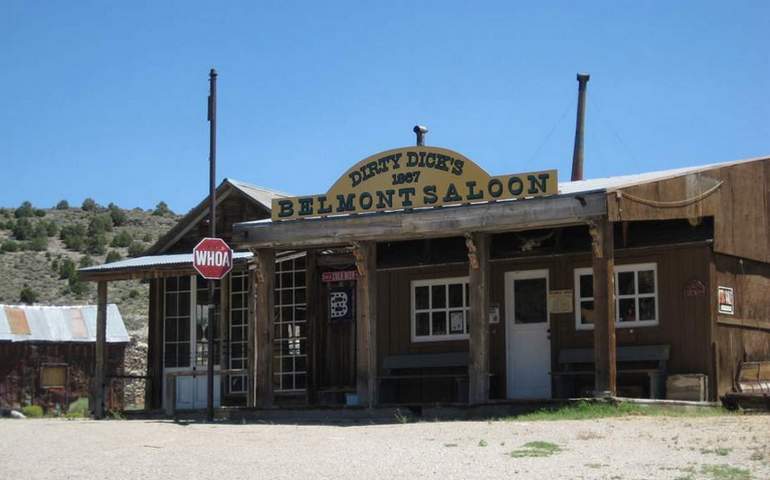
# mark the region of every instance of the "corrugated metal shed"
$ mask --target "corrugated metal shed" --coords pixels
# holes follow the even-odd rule
[[[90,267],[82,268],[78,271],[85,272],[101,272],[137,270],[141,270],[154,267],[165,266],[179,266],[192,268],[193,258],[192,252],[188,254],[154,255],[138,257]],[[233,258],[234,262],[251,258],[254,255],[250,252],[233,252]]]
[[[21,342],[96,342],[96,323],[97,305],[75,306],[37,306],[15,305],[0,305],[0,341]],[[107,304],[107,318],[106,341],[110,343],[129,343],[129,336],[118,308],[115,304]]]

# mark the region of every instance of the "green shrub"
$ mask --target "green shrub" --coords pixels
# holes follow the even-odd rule
[[[61,228],[59,235],[60,238],[68,249],[76,251],[79,251],[83,249],[85,245],[86,229],[83,225],[77,224],[67,225]]]
[[[62,200],[58,202],[55,207],[58,210],[66,210],[70,208],[67,200]]]
[[[63,258],[59,263],[59,279],[69,279],[76,275],[76,268],[75,264],[73,260],[69,258]]]
[[[23,241],[31,239],[35,233],[35,228],[30,220],[26,217],[21,217],[16,223],[13,230],[13,236],[18,240]]]
[[[34,209],[30,201],[25,201],[15,210],[14,215],[17,218],[26,218],[34,216]]]
[[[162,216],[173,215],[173,211],[171,211],[167,204],[163,201],[162,201],[157,204],[155,209],[152,213],[152,215],[157,216]]]
[[[79,265],[78,263],[79,268],[84,268],[92,266],[95,263],[92,257],[88,255],[86,255],[80,258]]]
[[[152,242],[153,238],[152,234],[148,233],[147,233],[142,237],[142,241],[148,243]]]
[[[34,216],[39,217],[44,217],[46,214],[45,210],[41,209],[34,209],[33,214],[34,212]]]
[[[58,226],[54,221],[44,222],[47,237],[54,237],[57,235],[59,228],[58,230]]]
[[[99,214],[92,217],[89,223],[87,232],[89,236],[96,235],[102,233],[111,232],[113,228],[113,224],[112,217],[108,214]]]
[[[34,290],[25,284],[20,293],[19,299],[21,303],[28,304],[33,304],[37,302],[39,297],[38,292]]]
[[[26,417],[31,418],[38,418],[43,417],[44,413],[43,408],[38,405],[27,405],[22,408],[22,412]]]
[[[69,404],[68,409],[66,415],[67,418],[85,418],[89,416],[89,401],[87,397],[79,397],[78,399]]]
[[[111,202],[108,207],[110,217],[111,215],[112,223],[116,226],[120,226],[125,224],[128,219],[127,215],[124,210]]]
[[[44,235],[40,236],[41,235],[37,235],[31,239],[26,245],[27,249],[33,251],[43,251],[47,250],[48,244],[48,237]]]
[[[80,208],[84,211],[96,211],[99,207],[95,200],[89,197],[84,200]]]
[[[117,233],[113,238],[111,244],[112,247],[120,247],[124,248],[129,247],[133,240],[132,235],[127,231],[124,230]]]
[[[142,255],[145,249],[145,245],[141,242],[134,241],[128,248],[128,255],[131,257],[137,257]]]
[[[119,261],[122,259],[121,253],[115,250],[110,250],[106,257],[105,262],[106,263],[110,263],[114,262]]]
[[[134,299],[139,297],[139,291],[135,289],[131,289],[129,292],[129,298]]]
[[[19,250],[19,245],[16,241],[8,239],[8,240],[3,241],[2,245],[0,245],[0,250],[4,252],[15,252]]]
[[[90,291],[90,287],[88,283],[80,280],[77,274],[69,278],[68,283],[69,291],[76,296],[80,297],[86,295]]]
[[[86,250],[89,254],[98,255],[104,255],[106,252],[107,242],[108,244],[106,234],[101,233],[88,237],[86,241]]]

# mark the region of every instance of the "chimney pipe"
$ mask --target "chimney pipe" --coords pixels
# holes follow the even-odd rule
[[[579,83],[578,102],[575,137],[573,155],[571,181],[583,180],[584,152],[583,153],[584,135],[585,113],[586,87],[591,75],[584,73],[577,73],[577,79]]]
[[[425,146],[425,135],[428,131],[427,127],[421,125],[416,125],[413,129],[413,131],[416,135],[416,146]]]

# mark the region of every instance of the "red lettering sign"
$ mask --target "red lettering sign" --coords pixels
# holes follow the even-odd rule
[[[221,279],[232,270],[233,258],[232,250],[223,240],[216,238],[205,238],[196,245],[193,251],[193,267],[203,278],[217,280]]]
[[[345,281],[356,280],[357,276],[357,272],[354,270],[349,271],[328,271],[322,273],[322,282],[338,282]]]

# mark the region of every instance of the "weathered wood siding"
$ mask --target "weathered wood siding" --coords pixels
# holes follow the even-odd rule
[[[665,246],[641,249],[618,249],[616,253],[616,265],[655,262],[658,270],[659,325],[650,327],[617,328],[617,342],[618,346],[665,344],[671,345],[671,358],[668,363],[669,373],[705,373],[713,377],[711,354],[709,295],[690,297],[684,295],[685,286],[692,280],[700,280],[709,292],[709,266],[711,251],[706,242],[699,245],[679,246]],[[377,346],[380,365],[384,356],[411,353],[468,351],[468,340],[411,343],[411,285],[412,280],[465,276],[469,273],[467,263],[450,264],[378,271],[378,319]],[[545,255],[533,258],[495,259],[491,262],[490,302],[500,308],[500,323],[490,326],[490,348],[491,398],[504,398],[506,390],[505,380],[506,374],[505,334],[506,324],[504,275],[507,271],[549,269],[550,290],[574,289],[574,268],[591,267],[591,255],[587,253]],[[563,348],[592,347],[594,333],[590,330],[576,330],[574,313],[551,315],[552,368],[555,368],[559,350]]]
[[[770,265],[723,255],[716,255],[714,261],[712,300],[713,316],[715,320],[715,334],[717,345],[718,384],[717,392],[720,396],[732,390],[740,361],[770,360]],[[716,294],[718,286],[733,288],[735,297],[735,315],[719,314]]]
[[[611,220],[618,221],[682,219],[696,219],[700,217],[715,217],[715,252],[752,259],[757,261],[770,262],[770,167],[770,159],[765,158],[701,171],[670,179],[624,188],[619,196],[612,192],[607,194],[608,210]],[[662,208],[640,202],[627,195],[655,202],[674,202],[695,198],[721,181],[722,185],[711,195],[698,202],[689,205],[672,208]]]
[[[42,406],[47,412],[53,412],[57,404],[65,413],[70,403],[81,397],[89,398],[95,363],[95,343],[37,342],[0,342],[0,407],[18,408],[29,403]],[[41,368],[47,364],[66,367],[66,389],[47,389],[41,387]],[[107,361],[106,370],[107,376],[123,374],[126,343],[107,344]],[[109,382],[110,387],[107,393],[107,404],[109,408],[123,409],[122,382]]]

